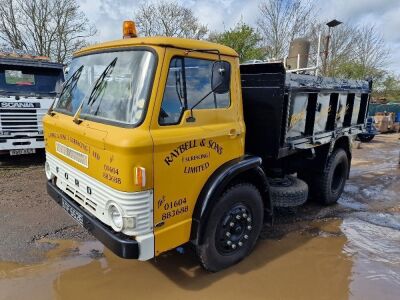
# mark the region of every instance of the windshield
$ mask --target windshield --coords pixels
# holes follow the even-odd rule
[[[86,55],[81,57],[74,58],[71,64],[67,77],[75,76],[68,88],[64,88],[56,105],[54,110],[71,115],[74,115],[82,104],[81,118],[86,119],[90,118],[115,122],[132,125],[138,124],[142,119],[143,112],[145,109],[149,96],[153,72],[155,65],[155,58],[154,54],[146,50],[129,50],[125,51],[110,52]]]
[[[0,93],[7,94],[30,96],[42,96],[48,94],[54,95],[57,90],[61,87],[63,80],[63,70],[59,69],[17,66],[13,65],[0,65]]]

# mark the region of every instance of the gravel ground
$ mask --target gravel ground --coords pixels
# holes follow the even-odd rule
[[[51,245],[46,243],[36,243],[40,238],[88,240],[92,238],[86,231],[79,226],[47,195],[46,188],[46,180],[43,167],[44,159],[43,152],[38,155],[23,157],[5,157],[1,158],[0,172],[0,241],[0,261],[11,261],[23,263],[29,263],[36,262],[42,259],[44,254]]]

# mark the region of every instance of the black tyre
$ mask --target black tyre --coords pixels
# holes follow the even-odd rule
[[[273,179],[269,181],[270,185],[270,192],[271,198],[273,202],[274,207],[294,207],[299,206],[303,204],[307,201],[308,195],[308,185],[304,181],[292,176],[286,176],[282,179]]]
[[[257,188],[250,184],[242,183],[231,187],[225,191],[213,208],[206,225],[204,240],[202,244],[197,246],[197,253],[202,264],[205,269],[212,272],[216,272],[235,264],[248,256],[254,247],[259,236],[263,222],[263,203],[262,198]]]
[[[362,142],[366,143],[372,141],[374,137],[374,135],[366,135],[360,134],[359,136],[358,134],[358,139]]]
[[[315,179],[312,188],[314,195],[315,200],[325,205],[331,205],[337,202],[343,191],[347,178],[349,170],[349,161],[346,152],[342,149],[336,149],[329,158],[325,170],[321,173],[315,174],[314,179]]]

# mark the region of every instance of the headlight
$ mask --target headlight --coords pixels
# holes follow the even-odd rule
[[[112,203],[108,205],[108,214],[111,221],[111,226],[114,230],[118,232],[122,230],[124,226],[122,210],[116,205],[116,204]]]
[[[48,180],[52,180],[55,176],[54,175],[51,171],[50,165],[46,160],[45,165],[45,173]]]

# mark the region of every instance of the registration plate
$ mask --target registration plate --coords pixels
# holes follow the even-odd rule
[[[63,198],[62,201],[62,206],[69,215],[82,226],[84,226],[83,217],[84,216],[80,213],[74,208],[66,201]]]
[[[36,150],[34,149],[12,149],[14,150],[10,150],[10,155],[12,156],[28,154],[32,154],[36,153]]]

